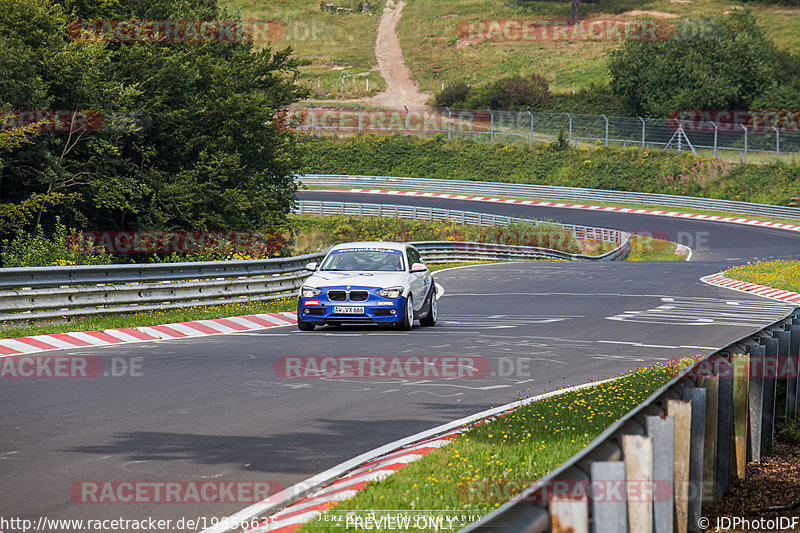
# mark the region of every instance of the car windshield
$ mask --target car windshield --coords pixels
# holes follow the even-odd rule
[[[325,271],[403,271],[403,253],[399,250],[375,248],[360,248],[358,249],[344,249],[332,251],[325,260],[320,270]]]

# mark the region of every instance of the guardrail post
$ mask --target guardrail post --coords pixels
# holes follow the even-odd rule
[[[534,118],[531,112],[527,110],[527,114],[529,115],[531,123],[530,128],[529,140],[528,145],[532,145],[534,130]]]
[[[623,456],[625,465],[626,491],[628,529],[632,533],[653,533],[653,505],[652,498],[642,498],[641,493],[642,485],[653,481],[653,437],[640,435],[622,435]]]
[[[405,135],[408,135],[409,127],[409,112],[407,106],[404,105],[405,115]]]
[[[772,446],[774,435],[775,412],[776,396],[776,380],[774,375],[777,367],[779,346],[779,339],[769,336],[763,338],[766,353],[763,362],[762,372],[765,376],[764,381],[764,397],[762,417],[762,425],[761,442],[762,450],[767,450]]]
[[[720,356],[716,364],[721,376],[718,388],[718,408],[716,454],[716,471],[715,498],[729,491],[731,476],[731,457],[733,422],[733,382],[731,378],[733,370],[730,362]]]
[[[750,369],[749,355],[744,354],[732,354],[733,374],[733,421],[734,439],[733,443],[735,464],[734,472],[738,479],[744,479],[746,471],[747,427],[748,411],[748,389]]]
[[[746,126],[742,124],[740,124],[740,125],[744,131],[744,162],[747,162],[748,142],[748,130]]]
[[[674,429],[673,445],[674,449],[673,465],[674,505],[674,528],[677,533],[688,533],[688,510],[690,467],[691,463],[692,411],[692,405],[691,401],[670,399],[667,403],[667,415],[673,419]]]
[[[652,517],[654,533],[673,533],[673,518],[674,498],[673,493],[674,481],[674,461],[665,458],[675,458],[674,443],[675,431],[673,418],[669,416],[646,416],[646,432],[652,439],[652,453],[654,458],[659,458],[659,460],[653,460],[652,480],[654,484],[651,492],[653,496],[653,509]],[[670,487],[667,492],[662,489],[666,486]]]
[[[312,136],[315,135],[316,126],[315,113],[315,109],[313,104],[310,104],[311,109],[312,129]]]
[[[714,130],[714,142],[713,146],[714,152],[714,158],[718,158],[718,128],[716,122],[711,121],[712,126],[713,124]]]
[[[646,148],[645,147],[646,131],[646,123],[643,117],[638,117],[642,124],[642,132],[641,141],[642,149]]]
[[[716,474],[716,448],[718,425],[719,403],[719,376],[715,376],[700,378],[699,385],[706,391],[706,403],[703,460],[703,479],[701,499],[703,505],[710,505],[715,500]]]
[[[489,112],[490,116],[490,142],[493,143],[494,141],[494,117],[493,113],[491,109],[486,110]]]
[[[691,418],[690,427],[691,437],[690,441],[687,515],[688,531],[698,531],[697,521],[702,515],[702,499],[704,456],[704,448],[706,409],[706,389],[697,387],[690,387],[683,390],[682,397],[691,402]]]
[[[605,146],[608,147],[609,141],[609,123],[608,119],[605,114],[600,115],[604,118],[605,122]]]
[[[790,401],[789,394],[789,390],[786,370],[791,361],[789,357],[790,351],[791,333],[786,329],[779,329],[774,333],[779,343],[777,358],[777,364],[775,373],[776,379],[776,414],[781,415],[787,415]]]
[[[567,116],[569,120],[568,133],[568,145],[572,146],[573,121],[573,116],[569,113],[565,113]]]
[[[627,533],[627,508],[626,499],[622,498],[618,501],[613,498],[592,498],[593,533],[604,533],[608,532]],[[599,481],[602,485],[601,490],[606,497],[610,491],[605,487],[610,487],[612,483],[619,482],[624,487],[625,477],[625,463],[621,461],[612,461],[604,462],[598,461],[590,464],[590,475],[593,482]]]
[[[764,367],[766,350],[763,344],[748,344],[748,353],[750,357],[750,377],[748,391],[749,418],[748,429],[748,459],[755,462],[760,462],[761,458],[762,415],[764,399]]]
[[[356,106],[358,110],[358,132],[361,133],[362,131],[362,109],[360,105],[356,103]]]

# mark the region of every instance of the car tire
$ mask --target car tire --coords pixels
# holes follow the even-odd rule
[[[438,317],[438,306],[436,296],[436,289],[434,285],[430,291],[428,306],[428,314],[424,317],[419,319],[422,326],[430,327],[435,325]]]
[[[413,326],[414,319],[413,302],[410,293],[407,298],[403,316],[402,320],[398,323],[398,327],[402,330],[406,331],[410,331]]]
[[[313,331],[315,328],[315,324],[303,321],[298,319],[297,324],[298,329],[301,331]]]

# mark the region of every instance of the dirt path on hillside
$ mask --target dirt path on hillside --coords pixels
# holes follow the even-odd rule
[[[398,23],[402,15],[402,10],[406,4],[405,0],[388,0],[380,21],[375,48],[375,53],[378,64],[379,70],[386,83],[385,91],[369,99],[369,103],[389,107],[401,107],[405,105],[411,107],[423,107],[429,95],[421,92],[405,62],[401,46],[396,29]]]
[[[400,42],[396,30],[397,25],[402,15],[402,11],[406,3],[405,0],[387,0],[387,4],[383,11],[379,25],[375,48],[375,54],[379,71],[385,81],[386,89],[382,92],[372,97],[364,98],[328,100],[313,100],[322,104],[349,103],[367,103],[377,106],[402,109],[404,105],[410,108],[417,107],[425,107],[429,94],[421,92],[405,62]]]

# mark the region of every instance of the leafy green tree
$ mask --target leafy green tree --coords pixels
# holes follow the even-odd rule
[[[102,128],[96,131],[51,132],[41,129],[25,143],[0,149],[0,204],[18,206],[26,216],[14,218],[17,224],[54,224],[53,203],[41,202],[36,217],[28,216],[34,199],[70,197],[58,210],[67,223],[91,229],[261,229],[281,222],[290,209],[295,189],[292,177],[299,163],[293,134],[272,124],[278,110],[306,95],[295,85],[297,66],[290,49],[274,51],[269,45],[257,51],[251,41],[230,42],[132,43],[73,41],[67,29],[78,19],[199,20],[231,19],[213,0],[102,0],[0,0],[0,109],[94,110],[103,116]]]
[[[736,10],[729,14],[710,20],[678,24],[670,37],[655,41],[629,41],[613,53],[609,65],[612,78],[611,87],[623,100],[628,112],[643,116],[664,117],[676,110],[709,109],[748,109],[754,101],[778,80],[779,59],[775,46],[766,36],[749,10]]]

